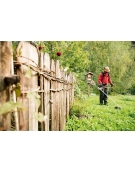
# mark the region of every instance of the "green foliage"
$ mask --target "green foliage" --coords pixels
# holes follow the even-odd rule
[[[131,88],[131,94],[134,94],[135,96],[135,86],[134,84]]]
[[[22,104],[22,103],[19,102],[15,103],[12,101],[8,102],[3,103],[3,104],[0,108],[0,114],[2,115],[6,115],[8,113],[13,112],[16,107],[18,110],[23,110],[24,108]]]
[[[15,89],[14,87],[15,94],[16,92],[16,97],[19,97],[21,94],[21,87],[20,83],[17,83]]]
[[[38,95],[38,93],[31,91],[30,90],[27,94],[27,98],[32,99],[35,103],[37,107],[38,109],[40,105],[40,95]]]
[[[78,85],[75,85],[75,90],[74,94],[76,99],[82,100],[85,99],[85,95],[83,93],[80,89]]]
[[[122,100],[126,103],[125,101],[128,101],[135,102],[135,97],[132,95],[124,95],[126,96],[122,96],[121,95],[120,100]]]
[[[30,90],[27,94],[27,98],[32,99],[34,101],[37,108],[38,109],[40,105],[40,95],[38,93],[31,91]],[[45,120],[45,116],[40,112],[36,113],[37,112],[31,112],[34,116],[34,118],[40,122],[43,122]]]
[[[88,60],[87,55],[88,57],[88,51],[83,49],[85,46],[87,42],[78,41],[80,42],[74,41],[47,41],[41,42],[42,41],[38,42],[34,42],[38,45],[36,46],[40,46],[40,44],[43,48],[43,50],[41,51],[49,53],[50,57],[55,60],[59,60],[61,64],[65,69],[67,66],[69,71],[80,73],[78,72],[84,72],[85,70],[85,68],[88,64]],[[62,56],[57,56],[57,52],[61,52],[62,54]]]
[[[85,100],[84,94],[87,94],[88,90],[88,86],[84,75],[89,71],[94,72],[93,79],[97,85],[97,80],[99,73],[103,70],[104,66],[109,66],[111,70],[110,74],[113,82],[115,84],[112,90],[113,90],[112,94],[121,93],[125,94],[129,92],[130,93],[135,94],[135,88],[134,90],[135,82],[134,78],[135,70],[135,49],[131,47],[131,41],[35,41],[37,48],[42,45],[42,51],[49,53],[50,57],[55,60],[59,60],[61,65],[64,69],[68,69],[67,72],[72,72],[76,76],[77,82],[75,90],[75,96],[81,100]],[[26,73],[26,77],[30,78],[32,73],[29,67]],[[91,86],[91,92],[95,93],[99,93],[96,87]],[[20,42],[13,42],[14,51],[16,50],[17,44]],[[61,52],[62,54],[61,56],[57,56],[57,52]],[[21,54],[21,49],[20,49],[17,54]],[[16,93],[20,93],[18,89]]]
[[[118,93],[127,93],[132,87],[132,94],[134,91],[133,86],[135,86],[135,82],[134,78],[135,70],[134,65],[135,67],[135,50],[131,48],[131,42],[127,41],[37,41],[39,42],[35,42],[37,46],[41,46],[43,47],[42,51],[44,52],[48,52],[51,58],[55,60],[59,60],[63,68],[67,68],[68,70],[69,71],[74,73],[77,77],[77,83],[81,91],[82,91],[85,95],[87,91],[87,87],[86,82],[84,78],[85,73],[89,71],[94,72],[93,79],[97,84],[97,79],[100,72],[103,70],[104,66],[109,66],[111,70],[110,74],[115,85],[114,87],[114,91]],[[62,53],[62,56],[56,56],[58,51]],[[93,92],[98,92],[93,88],[92,88]]]
[[[135,111],[134,111],[130,113],[129,112],[129,116],[135,119]]]
[[[134,79],[133,74],[135,71],[134,64],[135,66],[134,58],[133,58],[135,55],[135,50],[132,50],[131,47],[131,42],[113,41],[107,42],[109,41],[103,42],[99,41],[93,42],[87,42],[85,49],[89,51],[89,55],[88,60],[89,58],[89,65],[88,69],[92,71],[94,74],[94,79],[97,84],[97,79],[100,72],[103,71],[104,66],[109,66],[111,70],[110,74],[112,78],[114,85],[115,83],[114,89],[116,92],[121,93],[127,93],[127,89],[131,88],[131,86],[135,83]]]
[[[19,41],[12,41],[12,46],[13,54],[13,58],[16,59],[17,51],[16,51]]]
[[[25,77],[30,78],[31,78],[32,74],[32,70],[29,68],[31,67],[27,67],[27,69],[25,73]]]
[[[38,112],[40,113],[37,113],[33,112],[34,117],[37,121],[42,122],[44,121],[44,117],[42,113]]]
[[[108,99],[109,103],[109,106],[102,105],[98,105],[99,100],[98,96],[94,96],[86,97],[86,99],[81,101],[81,102],[77,100],[71,109],[70,116],[67,117],[67,121],[65,130],[70,131],[134,131],[135,129],[135,124],[134,126],[135,120],[135,112],[134,110],[135,96],[126,96],[119,95],[115,96],[111,96],[112,99],[116,101],[120,106],[121,104],[122,109],[114,109],[115,105],[112,101]]]
[[[18,51],[17,50],[17,46],[18,48],[19,41],[12,41],[12,47],[13,55],[13,59],[16,60],[18,56],[21,56],[22,54],[22,45]]]

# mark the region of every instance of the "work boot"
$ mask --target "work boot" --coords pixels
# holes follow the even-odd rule
[[[104,105],[108,106],[108,102],[104,102]]]

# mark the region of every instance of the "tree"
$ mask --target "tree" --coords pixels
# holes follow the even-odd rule
[[[45,41],[41,42],[35,42],[38,46],[42,46],[42,51],[44,52],[48,52],[51,58],[57,60],[58,58],[63,68],[69,69],[67,71],[75,73],[78,80],[78,85],[80,85],[82,89],[83,90],[87,90],[86,86],[87,87],[84,75],[86,72],[90,71],[94,73],[93,78],[96,83],[97,83],[97,79],[99,74],[103,69],[105,66],[109,66],[111,70],[110,74],[115,85],[115,90],[120,93],[125,92],[133,86],[135,85],[134,78],[132,73],[134,73],[135,75],[135,67],[134,69],[135,61],[135,50],[131,49],[131,42],[123,41],[78,41]],[[60,52],[61,56],[57,56],[57,52]]]

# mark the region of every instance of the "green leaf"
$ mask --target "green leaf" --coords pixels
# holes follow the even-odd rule
[[[15,108],[18,108],[20,110],[24,109],[24,105],[23,107],[22,103],[19,102],[15,103],[11,101],[9,102],[5,102],[0,108],[0,114],[3,115],[8,113],[12,111],[14,111]]]
[[[40,97],[40,95],[37,95],[39,94],[33,91],[29,91],[27,94],[27,98],[34,98],[39,99]]]
[[[13,102],[14,107],[15,107],[20,110],[21,110],[25,109],[22,103],[18,102],[14,103]]]
[[[31,91],[30,90],[27,94],[27,98],[32,99],[33,99],[33,100],[35,103],[38,109],[40,105],[40,95],[38,95],[38,93]]]
[[[5,102],[0,108],[0,114],[5,114],[12,111],[13,109],[13,104],[10,102]]]
[[[16,97],[19,97],[21,94],[21,88],[20,84],[17,84],[15,90],[14,88],[16,95]]]
[[[19,50],[18,49],[17,55],[20,56],[22,55],[22,44]]]
[[[25,74],[25,77],[30,78],[31,78],[32,74],[32,70],[28,67]]]
[[[36,104],[37,108],[39,108],[40,104],[40,100],[38,99],[34,99],[34,100]]]
[[[34,116],[34,118],[40,122],[43,122],[44,120],[44,115],[41,113],[40,112],[38,113],[33,112]]]

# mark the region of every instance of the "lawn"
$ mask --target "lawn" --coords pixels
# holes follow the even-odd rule
[[[127,95],[125,95],[109,96],[108,101],[108,106],[104,105],[99,105],[99,96],[97,95],[90,95],[89,97],[87,96],[80,100],[81,99],[76,99],[74,104],[71,109],[70,114],[70,116],[67,116],[66,128],[64,129],[67,131],[134,131],[135,129],[135,96]],[[117,103],[121,108],[122,109],[116,109]]]

